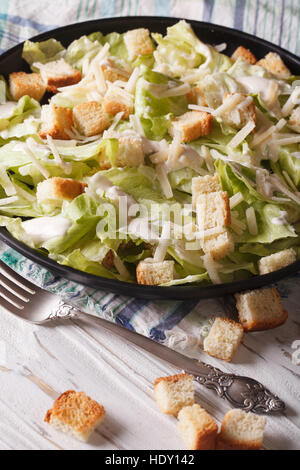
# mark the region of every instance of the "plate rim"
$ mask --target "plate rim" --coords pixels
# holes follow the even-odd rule
[[[97,287],[97,289],[106,289],[111,292],[138,298],[151,299],[166,299],[181,300],[217,297],[242,291],[263,287],[298,273],[300,269],[300,260],[284,268],[265,275],[257,275],[245,280],[219,284],[214,284],[201,287],[201,285],[182,285],[166,287],[141,285],[113,279],[109,279],[91,274],[60,264],[14,238],[5,227],[0,227],[0,239],[9,246],[22,255],[53,273],[69,280],[83,285]],[[167,27],[185,18],[162,16],[123,16],[116,17],[93,19],[63,26],[40,33],[28,39],[34,42],[47,39],[59,33],[74,29],[81,25],[88,26],[100,25],[104,23],[116,25],[117,22],[127,22],[138,21],[166,23],[162,26]],[[236,29],[212,23],[188,19],[184,19],[193,26],[207,28],[232,35],[239,39],[245,39],[271,50],[279,52],[300,68],[300,58],[293,53],[264,39]],[[0,55],[0,64],[6,58],[22,49],[23,41],[9,49]]]

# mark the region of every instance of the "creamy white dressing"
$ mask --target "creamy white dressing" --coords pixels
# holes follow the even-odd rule
[[[0,119],[6,119],[10,118],[14,111],[17,106],[17,104],[18,103],[9,101],[5,103],[0,105]]]
[[[23,228],[28,236],[30,237],[35,245],[39,245],[45,242],[55,238],[62,237],[66,234],[71,225],[71,221],[61,215],[51,217],[43,217],[30,220],[26,221],[22,223]]]
[[[285,211],[280,211],[280,216],[278,217],[272,218],[271,223],[275,225],[288,225],[289,223],[287,219],[288,217],[288,213]]]
[[[243,86],[247,93],[259,94],[262,100],[269,105],[273,105],[278,97],[279,93],[279,87],[278,83],[274,80],[261,77],[251,76],[250,77],[246,76],[247,77],[242,77],[235,79]]]

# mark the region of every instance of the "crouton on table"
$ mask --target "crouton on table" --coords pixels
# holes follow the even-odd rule
[[[68,178],[54,177],[45,180],[37,185],[37,199],[39,204],[48,204],[60,206],[64,200],[71,201],[77,197],[81,194],[85,192],[85,188],[88,187],[86,183],[81,182]]]
[[[237,350],[242,340],[244,332],[242,325],[231,320],[226,318],[217,317],[214,322],[207,337],[204,340],[204,351],[210,355],[228,362],[232,360],[233,356]]]
[[[214,450],[218,431],[218,426],[211,416],[202,408],[197,404],[196,404],[182,408],[178,415],[178,430],[184,441],[187,449],[192,450]]]
[[[101,133],[110,126],[110,120],[107,114],[103,110],[101,106],[98,102],[94,101],[89,102],[84,102],[75,106],[73,109],[73,117],[75,126],[77,127],[80,133],[88,137],[96,135]]]
[[[252,65],[256,64],[257,60],[254,54],[248,49],[242,46],[239,46],[235,51],[231,57],[233,61],[235,61],[240,58],[242,59],[249,64]]]
[[[264,429],[266,424],[266,418],[257,415],[253,413],[248,413],[240,409],[232,409],[224,416],[220,432],[217,438],[216,447],[217,450],[260,450],[262,446]]]
[[[269,52],[264,58],[257,62],[257,65],[264,67],[266,70],[270,72],[275,76],[280,79],[287,79],[291,76],[291,72],[290,71],[284,63],[279,54],[273,52]]]
[[[141,261],[138,265],[136,271],[137,278],[138,284],[151,285],[158,285],[170,282],[174,279],[174,261],[152,262]]]
[[[124,42],[126,46],[128,52],[128,56],[129,60],[133,60],[140,55],[144,55],[151,54],[154,48],[150,36],[149,30],[144,28],[141,28],[132,30],[126,32],[124,36]]]
[[[178,117],[173,120],[169,129],[170,136],[174,136],[177,132],[179,134],[182,142],[186,143],[197,139],[202,136],[208,135],[212,132],[213,119],[212,115],[208,113],[200,111],[189,111]]]
[[[271,329],[281,325],[288,319],[288,313],[284,310],[279,292],[276,288],[265,288],[261,289],[235,294],[237,304],[236,304],[239,315],[239,319],[244,328],[245,331],[255,331]]]
[[[78,83],[81,79],[81,72],[70,65],[63,59],[58,60],[49,62],[45,64],[36,64],[37,67],[39,67],[41,76],[47,88],[47,91],[54,93],[58,93],[58,88],[67,86],[72,85]]]
[[[157,378],[154,384],[154,394],[158,407],[162,413],[177,415],[181,408],[190,405],[194,403],[194,388],[193,377],[187,374],[178,374],[171,376]]]
[[[39,136],[43,139],[46,139],[47,135],[49,135],[54,139],[70,140],[70,135],[66,131],[72,132],[73,123],[73,113],[71,109],[63,107],[60,107],[54,104],[42,106],[41,117],[42,124],[39,132]]]
[[[82,392],[77,392],[70,390],[62,394],[55,402],[52,409],[48,410],[45,419],[45,421],[58,430],[68,434],[78,439],[78,440],[86,442],[92,433],[103,421],[106,415],[105,408]]]
[[[46,90],[46,87],[42,79],[40,74],[36,73],[30,73],[28,74],[24,72],[17,72],[9,75],[9,87],[11,95],[13,100],[17,101],[23,96],[27,95],[36,100],[40,101],[44,95]]]

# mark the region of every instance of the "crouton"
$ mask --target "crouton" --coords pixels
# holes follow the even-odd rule
[[[127,166],[131,167],[143,165],[144,163],[144,154],[143,149],[142,140],[133,136],[121,136],[118,140],[118,145],[119,145],[117,154],[114,157],[113,166],[121,168]],[[102,169],[108,169],[112,167],[112,163],[106,159],[104,150],[100,151],[99,158],[99,164]]]
[[[70,390],[63,393],[55,402],[52,409],[48,410],[45,419],[45,421],[55,428],[76,438],[81,441],[86,442],[95,429],[102,423],[106,415],[105,408],[82,392],[77,392]]]
[[[125,90],[115,86],[110,86],[107,91],[104,97],[103,102],[103,109],[105,113],[109,114],[114,116],[120,112],[124,112],[123,117],[125,119],[129,117],[129,115],[133,113],[133,96]]]
[[[198,85],[191,88],[190,92],[186,95],[188,103],[191,104],[207,107],[208,105],[203,89]]]
[[[63,59],[58,60],[49,62],[45,64],[36,64],[37,67],[39,67],[41,76],[47,88],[47,91],[54,93],[58,93],[58,88],[67,86],[72,85],[78,83],[81,79],[81,71],[77,70],[72,67]]]
[[[268,71],[278,78],[281,79],[287,79],[291,76],[291,72],[290,71],[286,66],[281,58],[277,53],[271,52],[264,57],[264,58],[257,62],[257,65],[263,67]]]
[[[213,176],[208,175],[196,177],[192,179],[192,197],[193,207],[196,208],[197,204],[198,195],[201,194],[214,192],[218,192],[222,190],[219,177],[217,173]]]
[[[196,207],[198,223],[199,227],[205,230],[213,229],[217,227],[225,227],[230,225],[231,221],[230,204],[228,194],[226,191],[218,191],[216,192],[198,193],[196,203]],[[211,183],[211,185],[217,184],[217,179],[215,183],[213,178],[207,181]]]
[[[292,249],[287,249],[271,255],[264,257],[260,259],[258,265],[259,269],[259,273],[263,275],[264,274],[270,273],[283,268],[295,262],[297,260],[295,251],[291,248]]]
[[[253,53],[248,49],[244,48],[243,46],[239,46],[235,51],[231,57],[234,62],[238,59],[240,58],[249,64],[252,65],[256,64],[257,60],[257,59]]]
[[[242,325],[231,320],[226,318],[217,317],[214,322],[210,330],[208,336],[204,340],[204,351],[208,354],[212,356],[223,360],[231,363],[233,356],[237,350],[242,340],[244,331]]]
[[[46,87],[39,73],[32,73],[28,74],[23,72],[17,72],[9,75],[9,89],[13,100],[17,101],[23,96],[27,95],[36,100],[40,101],[44,95],[46,90]]]
[[[144,28],[141,28],[128,31],[124,34],[124,42],[126,46],[129,60],[134,60],[137,56],[151,54],[154,49],[153,44],[151,40],[149,30]]]
[[[257,124],[256,108],[252,97],[244,94],[236,93],[225,93],[223,100],[223,104],[228,103],[230,104],[230,100],[232,100],[232,97],[239,97],[238,101],[235,104],[233,109],[230,109],[221,114],[221,118],[224,123],[236,129],[240,129],[244,127],[249,121],[254,121],[255,124]]]
[[[234,251],[234,242],[232,237],[230,233],[226,230],[211,236],[205,236],[204,234],[203,244],[202,248],[205,253],[210,255],[214,261],[217,261],[224,258]]]
[[[174,261],[153,262],[149,262],[141,261],[138,265],[136,270],[137,280],[138,284],[149,285],[159,285],[167,283],[172,281],[174,277]]]
[[[294,109],[292,113],[288,122],[291,127],[297,132],[300,133],[300,106],[298,106],[298,107]]]
[[[75,125],[80,133],[88,137],[96,135],[101,133],[110,126],[110,120],[107,114],[103,112],[101,105],[98,102],[92,101],[88,102],[84,102],[75,106],[73,109],[73,117]]]
[[[107,80],[111,82],[118,80],[124,81],[128,81],[130,74],[124,69],[119,67],[109,58],[108,58],[105,63],[101,65],[105,80]]]
[[[186,143],[197,139],[202,136],[208,135],[212,132],[213,119],[212,115],[208,113],[200,111],[189,111],[173,120],[169,129],[170,135],[174,137],[176,131],[180,136],[182,142]]]
[[[262,446],[264,429],[266,424],[266,418],[249,412],[248,413],[240,409],[232,409],[224,416],[220,432],[217,438],[216,447],[217,450],[260,450]]]
[[[63,200],[71,201],[81,194],[85,192],[85,188],[87,187],[87,184],[68,178],[54,177],[45,180],[37,185],[37,199],[39,204],[45,204],[57,206],[61,206]]]
[[[157,378],[154,384],[154,396],[159,409],[162,413],[176,415],[183,407],[194,404],[194,388],[193,377],[187,374],[178,374],[171,376]]]
[[[202,408],[197,404],[185,407],[178,413],[178,430],[183,439],[188,450],[214,450],[218,431],[218,426],[211,416]]]
[[[43,139],[46,139],[48,134],[54,139],[70,140],[70,135],[65,131],[67,130],[71,132],[73,125],[73,114],[71,109],[63,107],[60,107],[54,104],[50,105],[46,105],[42,106],[41,117],[42,124],[39,132],[39,136]]]
[[[266,288],[257,290],[242,292],[244,293],[235,294],[237,308],[239,315],[239,319],[244,328],[245,331],[254,331],[265,330],[275,328],[283,324],[288,319],[288,313],[284,310],[279,292],[276,288]]]

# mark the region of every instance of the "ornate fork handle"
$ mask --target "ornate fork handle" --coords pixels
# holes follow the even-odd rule
[[[201,374],[192,372],[197,382],[206,387],[215,391],[219,397],[226,399],[235,407],[243,409],[245,411],[251,411],[257,413],[271,413],[284,411],[285,407],[285,403],[267,389],[260,383],[252,378],[226,373],[212,366],[202,363],[198,363],[201,370]]]
[[[123,338],[166,361],[180,369],[194,376],[195,380],[200,384],[215,391],[220,398],[227,399],[234,407],[249,411],[256,413],[266,413],[283,412],[285,409],[285,403],[260,383],[252,378],[226,373],[212,366],[187,357],[168,348],[144,336],[138,334],[99,318],[79,311],[78,309],[61,301],[54,311],[49,315],[48,320],[79,319],[88,320],[114,332]]]

